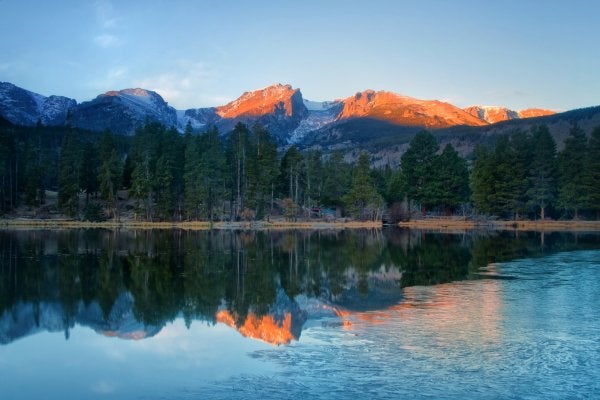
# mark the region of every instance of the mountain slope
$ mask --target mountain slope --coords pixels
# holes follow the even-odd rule
[[[168,127],[175,127],[182,133],[188,123],[198,132],[215,125],[224,136],[239,122],[249,125],[261,124],[271,132],[280,148],[294,143],[302,148],[340,149],[353,154],[363,147],[374,152],[384,150],[392,159],[397,157],[414,133],[421,129],[430,129],[441,138],[456,145],[463,154],[468,154],[476,142],[518,129],[529,129],[534,124],[545,123],[550,125],[551,132],[560,145],[570,127],[570,122],[577,122],[588,131],[593,124],[600,125],[594,108],[552,115],[552,111],[534,108],[516,111],[503,107],[489,107],[475,106],[461,109],[451,104],[435,100],[423,100],[384,91],[366,90],[344,99],[327,102],[317,102],[304,99],[300,90],[289,85],[277,84],[243,94],[235,100],[220,106],[175,111],[158,93],[140,88],[106,92],[89,101],[78,104],[74,100],[59,96],[46,97],[26,90],[9,83],[0,83],[0,119],[16,125],[32,126],[39,122],[45,125],[70,125],[94,131],[109,129],[116,134],[130,135],[139,127],[149,122],[159,122]]]
[[[343,108],[337,119],[342,120],[354,118],[367,118],[385,121],[398,125],[409,126],[417,126],[435,129],[458,125],[467,125],[476,126],[485,125],[485,122],[461,109],[450,104],[435,100],[422,100],[389,92],[368,90],[357,93],[353,96],[343,100]]]
[[[21,88],[7,82],[0,82],[0,115],[7,120],[16,125],[32,126],[40,122],[45,125],[60,125],[64,124],[68,114],[76,105],[76,101],[67,97],[59,96],[54,96],[46,97]]]
[[[359,153],[364,150],[370,152],[374,157],[375,166],[388,164],[397,165],[400,157],[404,152],[415,133],[423,128],[398,125],[386,121],[364,118],[344,120],[311,133],[298,143],[298,147],[302,149],[319,149],[325,153],[337,150],[343,152],[349,160],[357,159]],[[573,124],[576,124],[589,135],[594,128],[600,126],[600,106],[581,109],[538,117],[514,119],[497,123],[480,126],[455,126],[431,131],[437,137],[441,147],[450,143],[464,156],[468,156],[477,144],[493,144],[498,136],[510,134],[518,130],[527,131],[537,125],[546,124],[560,149]]]
[[[251,126],[257,123],[262,125],[269,130],[280,145],[288,142],[293,132],[308,115],[308,112],[299,89],[293,89],[291,85],[276,84],[251,92],[246,92],[235,100],[225,105],[212,108],[187,109],[181,115],[178,125],[181,130],[189,121],[195,128],[202,128],[208,125],[216,125],[222,134],[230,132],[239,121]]]
[[[155,92],[137,88],[117,91],[110,91],[100,95],[93,100],[79,104],[72,112],[67,121],[74,126],[95,131],[102,131],[108,128],[115,133],[124,134],[132,134],[136,128],[148,122],[159,122],[168,127],[173,127],[177,125],[177,112],[164,101],[162,97]]]

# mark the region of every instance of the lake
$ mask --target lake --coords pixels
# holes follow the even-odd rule
[[[3,399],[187,399],[376,398],[585,399],[600,396],[600,234],[493,233],[443,234],[391,229],[381,230],[246,232],[161,230],[117,231],[104,230],[0,231],[0,392]]]

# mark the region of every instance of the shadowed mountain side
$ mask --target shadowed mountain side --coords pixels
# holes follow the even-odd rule
[[[398,164],[401,155],[405,152],[412,137],[423,128],[419,127],[396,125],[389,122],[368,118],[356,118],[325,127],[305,137],[298,145],[301,149],[321,149],[325,154],[337,150],[344,152],[346,160],[355,160],[363,149],[373,154],[373,165]],[[518,130],[528,131],[534,126],[544,124],[548,126],[550,132],[556,141],[560,149],[573,124],[577,124],[589,135],[595,127],[600,126],[600,106],[594,106],[546,116],[509,120],[486,126],[457,126],[430,131],[438,138],[442,148],[450,142],[462,156],[469,156],[477,144],[493,144],[498,136],[510,134]]]

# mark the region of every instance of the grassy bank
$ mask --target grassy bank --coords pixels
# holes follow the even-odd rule
[[[459,219],[433,219],[425,219],[413,220],[399,223],[399,227],[417,229],[447,231],[450,230],[471,230],[475,229],[488,230],[507,230],[530,231],[543,231],[547,232],[554,231],[576,231],[585,232],[600,231],[600,221],[565,220],[565,221],[544,220],[532,221],[527,220],[511,221],[479,221]]]
[[[32,219],[16,218],[14,219],[0,219],[0,228],[15,229],[65,229],[82,228],[131,229],[170,229],[203,230],[215,229],[230,230],[244,230],[248,229],[255,230],[298,229],[353,229],[366,228],[373,229],[382,227],[381,222],[365,221],[349,221],[329,222],[316,220],[291,222],[281,220],[268,222],[264,221],[234,222],[216,222],[212,223],[203,221],[171,222],[150,222],[129,220],[96,222],[82,221],[63,219]]]
[[[383,227],[381,222],[367,221],[326,221],[316,220],[292,222],[283,220],[236,222],[216,222],[212,223],[203,221],[167,222],[151,222],[130,220],[97,222],[81,221],[66,219],[39,219],[15,218],[13,219],[0,219],[0,229],[65,229],[88,228],[123,229],[170,229],[203,230],[217,229],[224,230],[281,230],[298,229],[307,230],[330,229],[375,229]],[[583,221],[579,220],[557,221],[548,220],[542,221],[483,221],[467,220],[456,218],[432,218],[413,220],[399,223],[398,227],[405,228],[447,232],[461,232],[467,230],[498,230],[543,231],[548,232],[555,231],[600,232],[600,221]]]

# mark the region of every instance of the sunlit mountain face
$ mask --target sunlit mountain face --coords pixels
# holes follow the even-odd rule
[[[552,115],[554,111],[536,108],[515,111],[504,107],[474,106],[463,109],[444,101],[419,99],[388,91],[365,90],[346,98],[323,101],[314,101],[304,98],[300,89],[288,84],[277,83],[263,88],[246,92],[229,103],[185,110],[175,110],[159,93],[141,88],[110,90],[91,100],[77,104],[75,100],[59,96],[44,96],[16,86],[7,82],[0,82],[0,116],[15,125],[32,126],[38,124],[60,126],[70,126],[101,132],[108,129],[117,134],[131,135],[139,128],[150,122],[156,122],[183,132],[188,126],[197,131],[204,131],[213,125],[225,136],[240,122],[250,126],[258,124],[266,128],[281,147],[293,143],[298,144],[331,130],[345,132],[347,121],[361,121],[358,125],[354,124],[352,130],[358,130],[359,136],[378,136],[382,123],[397,127],[438,130],[456,127],[484,127],[502,122]]]
[[[517,239],[505,234],[476,236],[429,234],[396,230],[384,231],[299,232],[242,232],[136,231],[77,230],[73,231],[0,231],[0,343],[5,345],[44,332],[63,332],[67,339],[75,326],[87,327],[100,335],[122,340],[142,340],[155,336],[169,323],[181,317],[189,327],[195,321],[227,325],[245,337],[278,346],[302,340],[302,330],[314,323],[347,329],[366,324],[379,324],[413,306],[428,301],[449,311],[466,305],[452,304],[440,297],[423,299],[423,287],[467,279],[502,279],[490,269],[480,270],[491,262],[547,254],[552,251],[599,246],[597,236],[544,235],[524,234]],[[492,340],[500,300],[494,297],[494,288],[489,286],[490,293],[472,311],[483,313],[476,323],[487,325]]]

